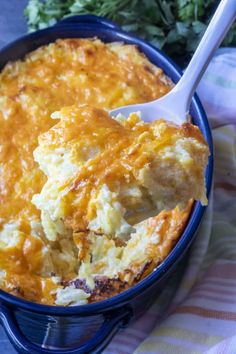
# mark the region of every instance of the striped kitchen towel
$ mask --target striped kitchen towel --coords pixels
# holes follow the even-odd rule
[[[209,206],[194,243],[187,263],[182,271],[173,275],[161,296],[147,312],[134,324],[117,335],[104,352],[104,354],[199,354],[236,354],[236,49],[232,48],[218,50],[198,88],[199,95],[207,112],[212,127],[215,153],[214,186]],[[183,276],[179,285],[179,277]]]

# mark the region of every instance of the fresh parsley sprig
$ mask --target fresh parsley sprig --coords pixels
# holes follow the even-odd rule
[[[204,32],[214,10],[219,2],[218,0],[173,0],[169,1],[165,0],[30,0],[25,10],[29,31],[41,29],[54,24],[60,19],[69,16],[89,13],[106,17],[120,24],[124,30],[130,31],[137,34],[159,48],[164,50],[168,54],[176,59],[189,57],[194,51],[198,43]],[[236,26],[233,26],[223,44],[226,45],[236,45]]]

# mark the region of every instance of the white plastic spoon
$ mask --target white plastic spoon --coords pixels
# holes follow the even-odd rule
[[[174,88],[166,95],[156,100],[147,103],[124,106],[110,111],[110,116],[116,116],[120,113],[126,117],[131,113],[140,111],[142,119],[147,122],[161,118],[180,124],[186,122],[192,97],[201,78],[216,50],[223,40],[230,27],[234,21],[236,16],[236,0],[222,0],[219,5],[207,29],[188,66],[180,80]]]

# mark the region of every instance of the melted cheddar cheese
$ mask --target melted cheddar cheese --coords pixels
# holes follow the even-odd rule
[[[40,210],[32,203],[33,196],[41,193],[43,187],[47,181],[47,177],[34,160],[33,153],[38,144],[38,137],[49,130],[52,140],[54,132],[50,129],[56,122],[50,118],[51,114],[65,106],[86,104],[99,108],[111,109],[123,105],[150,101],[167,93],[173,85],[160,69],[151,64],[134,46],[117,43],[105,44],[97,39],[63,39],[42,47],[30,53],[22,60],[8,63],[0,74],[0,287],[11,293],[29,300],[47,304],[55,304],[55,292],[64,286],[63,284],[78,276],[78,245],[82,238],[72,232],[65,239],[51,240],[47,238],[43,229]],[[110,120],[107,129],[114,128],[114,145],[112,153],[103,163],[109,163],[122,148],[123,142],[131,138],[117,122]],[[191,205],[179,212],[166,211],[164,219],[171,218],[175,219],[177,234],[172,234],[175,241],[184,227]],[[83,128],[74,126],[69,132],[61,132],[64,139],[78,132]],[[120,147],[115,146],[116,135],[122,134],[124,140]],[[165,228],[170,240],[172,235],[171,222]],[[91,123],[84,127],[84,133],[89,134],[93,128]],[[78,152],[80,158],[86,160],[86,150]],[[102,145],[105,141],[99,141],[99,137],[92,133],[91,137]],[[98,267],[102,270],[102,255],[98,256]],[[92,178],[96,179],[100,172],[98,166]],[[81,275],[88,268],[85,263],[81,268]],[[90,301],[109,295],[95,295]],[[86,302],[88,295],[84,294],[80,304]],[[154,266],[164,258],[158,258],[156,262],[149,260]],[[80,187],[78,178],[74,188]],[[76,220],[82,220],[80,211]],[[142,159],[137,159],[137,164],[142,164]],[[119,246],[115,245],[117,254],[119,253]],[[106,176],[106,181],[109,181],[109,172]],[[100,123],[96,120],[96,130]],[[104,167],[101,163],[100,169],[101,173]],[[156,221],[160,224],[162,216]],[[123,169],[119,175],[122,179]],[[67,224],[72,221],[68,217]],[[121,165],[113,166],[120,169]],[[88,242],[87,249],[92,245]],[[61,289],[62,296],[65,289]],[[87,235],[86,240],[92,237]],[[67,202],[67,208],[71,204]],[[113,250],[113,245],[109,245]]]

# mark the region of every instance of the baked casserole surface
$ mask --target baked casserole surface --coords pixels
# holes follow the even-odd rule
[[[151,101],[167,93],[173,85],[160,69],[151,64],[134,46],[120,43],[103,44],[99,39],[63,39],[40,48],[28,54],[24,60],[6,64],[0,75],[0,286],[3,290],[31,301],[45,304],[68,305],[83,304],[104,299],[129,288],[148,274],[167,256],[180,236],[188,219],[194,198],[206,204],[204,181],[204,169],[207,162],[208,148],[198,128],[188,123],[180,127],[161,120],[145,124],[137,114],[133,114],[126,120],[122,117],[112,118],[104,111],[128,104]]]

